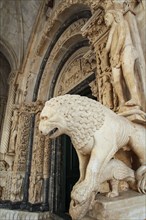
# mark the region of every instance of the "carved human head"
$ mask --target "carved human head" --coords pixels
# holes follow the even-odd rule
[[[111,12],[107,12],[104,17],[105,22],[106,26],[109,26],[107,27],[111,26],[114,21],[114,17],[112,13]]]
[[[108,10],[105,15],[104,17],[105,23],[108,27],[112,25],[114,21],[117,23],[121,23],[119,22],[123,20],[123,15],[121,11],[115,10]]]

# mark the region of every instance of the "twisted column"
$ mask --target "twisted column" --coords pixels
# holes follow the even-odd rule
[[[10,73],[9,82],[9,88],[7,104],[6,109],[4,120],[2,136],[1,138],[0,151],[2,153],[6,153],[8,149],[9,140],[11,128],[11,121],[13,109],[14,100],[15,96],[15,88],[14,83],[15,77],[17,72],[12,72]]]

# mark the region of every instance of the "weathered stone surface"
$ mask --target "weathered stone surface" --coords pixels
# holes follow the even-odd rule
[[[100,220],[145,220],[146,218],[146,196],[136,192],[130,191],[126,192],[122,192],[119,197],[112,198],[108,198],[103,195],[97,195],[96,202],[95,202],[93,210],[89,211],[88,216],[87,216],[81,220],[85,220],[95,219]]]
[[[42,212],[44,213],[36,212],[34,213],[30,212],[22,211],[13,210],[1,209],[0,212],[0,219],[3,220],[61,220],[63,219],[49,212]]]

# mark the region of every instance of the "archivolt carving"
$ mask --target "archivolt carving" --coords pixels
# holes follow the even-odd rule
[[[49,35],[51,33],[51,29],[54,25],[57,20],[58,20],[60,15],[67,9],[73,6],[78,4],[79,5],[81,4],[86,6],[90,8],[92,2],[93,4],[94,0],[64,0],[59,2],[57,2],[59,3],[54,5],[56,6],[54,6],[52,11],[50,13],[49,19],[46,25],[45,30],[43,34],[43,36],[41,40],[41,45],[43,45],[46,39],[45,34],[46,36]],[[39,44],[38,47],[37,51],[39,51],[39,47],[40,49],[41,47]]]
[[[58,58],[61,54],[61,51],[65,50],[63,49],[68,49],[65,46],[66,42],[73,37],[81,35],[81,29],[85,23],[86,23],[87,19],[81,19],[75,22],[66,29],[59,39],[51,52],[49,59],[45,67],[45,68],[41,82],[41,89],[42,91],[45,87],[46,89],[45,85],[47,82],[47,88],[48,86],[48,80],[46,80],[46,76],[47,77],[51,75],[51,71],[53,75],[55,67],[51,68],[55,61],[56,62]],[[49,70],[49,75],[48,73]],[[45,91],[44,92],[45,94]]]

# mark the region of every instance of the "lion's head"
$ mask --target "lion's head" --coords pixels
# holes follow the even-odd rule
[[[55,97],[46,102],[44,107],[40,115],[40,120],[39,129],[42,133],[42,134],[46,135],[48,134],[50,138],[55,138],[64,133],[70,136],[74,145],[75,142],[79,144],[79,143],[83,145],[85,144],[85,140],[88,142],[91,136],[93,137],[95,131],[101,127],[104,121],[104,116],[103,112],[102,105],[96,101],[83,96],[66,94],[66,95]]]
[[[42,133],[44,135],[49,135],[49,138],[55,138],[62,134],[66,132],[67,126],[63,116],[57,103],[55,103],[56,99],[54,97],[52,101],[52,98],[51,100],[46,102],[44,107],[40,115],[40,118],[39,129]]]

